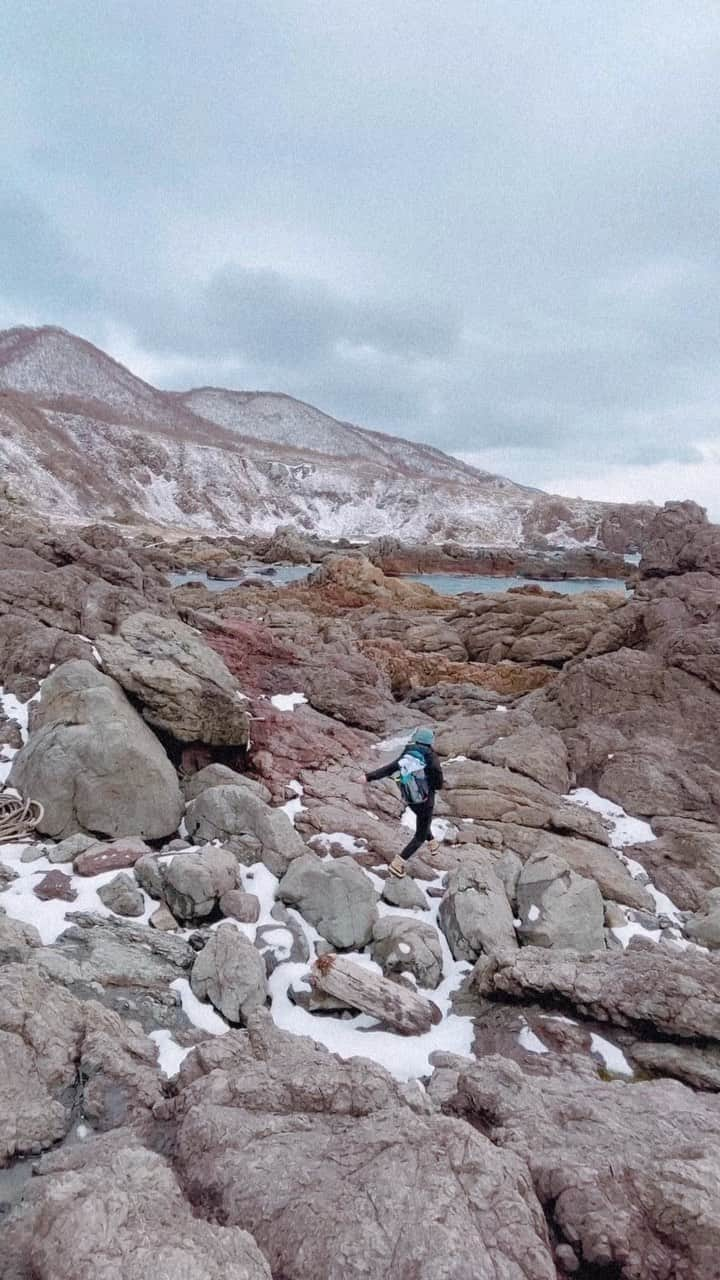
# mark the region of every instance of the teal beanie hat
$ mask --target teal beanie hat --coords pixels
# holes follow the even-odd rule
[[[434,732],[431,728],[423,726],[418,728],[413,732],[411,741],[420,745],[424,745],[431,746],[434,741]]]

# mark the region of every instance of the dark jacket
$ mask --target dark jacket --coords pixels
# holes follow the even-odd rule
[[[433,748],[429,746],[411,743],[403,751],[393,762],[365,775],[368,781],[376,781],[393,775],[398,772],[400,760],[411,745],[414,752],[420,750],[425,758],[425,768],[430,790],[429,800],[434,798],[434,794],[443,787],[443,774],[438,757]]]

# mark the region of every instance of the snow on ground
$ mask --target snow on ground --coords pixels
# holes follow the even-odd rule
[[[629,816],[622,807],[587,788],[578,788],[562,798],[598,813],[605,819],[610,829],[610,846],[635,879],[640,881],[654,900],[656,915],[666,917],[676,926],[682,926],[683,917],[679,908],[653,884],[643,865],[638,861],[627,856],[623,851],[625,846],[653,842],[656,838],[651,827],[646,821]],[[614,928],[613,932],[626,947],[632,936],[643,935],[657,941],[660,935],[657,931],[647,929],[628,918],[628,925]]]
[[[170,983],[170,989],[176,991],[180,998],[182,1008],[189,1021],[197,1028],[211,1035],[219,1035],[227,1033],[230,1028],[223,1018],[217,1013],[211,1004],[199,1000],[193,992],[187,979],[179,978]]]
[[[288,801],[279,807],[288,817],[294,826],[296,818],[304,809],[301,798],[303,794],[303,786],[298,780],[293,780],[287,784],[287,790],[294,792],[293,797]]]
[[[278,710],[286,712],[292,712],[296,706],[307,703],[307,698],[302,692],[293,692],[288,694],[276,694],[270,698],[271,705]]]
[[[308,841],[309,845],[320,848],[325,853],[330,852],[332,846],[341,847],[348,855],[357,855],[367,851],[367,841],[363,838],[358,838],[342,832],[331,832],[329,833],[322,833],[311,837]]]
[[[171,1077],[177,1074],[184,1059],[191,1050],[189,1047],[184,1048],[179,1045],[169,1030],[159,1029],[149,1033],[149,1037],[156,1045],[158,1049],[158,1064],[161,1071],[166,1077]]]
[[[0,861],[17,873],[18,878],[12,881],[0,896],[0,905],[4,906],[8,916],[35,926],[39,932],[44,945],[51,945],[72,922],[68,917],[71,913],[88,912],[115,919],[119,918],[99,899],[97,890],[114,879],[119,874],[117,870],[110,870],[93,877],[83,877],[72,873],[72,864],[51,864],[45,856],[27,864],[21,860],[28,843],[0,844]],[[55,899],[44,901],[37,898],[33,891],[34,887],[48,872],[53,870],[72,875],[72,886],[77,892],[77,898],[71,902]],[[145,905],[143,914],[128,921],[132,924],[147,924],[150,916],[158,904],[142,891]]]
[[[533,1053],[542,1055],[548,1053],[548,1049],[530,1027],[526,1025],[521,1028],[518,1036],[518,1040],[522,1048]]]
[[[600,1057],[607,1071],[615,1075],[633,1077],[635,1073],[621,1049],[603,1037],[595,1033],[591,1033],[591,1054]]]

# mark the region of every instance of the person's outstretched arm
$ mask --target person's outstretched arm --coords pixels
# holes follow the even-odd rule
[[[376,781],[390,776],[398,770],[399,764],[399,757],[389,764],[371,772],[366,772],[365,778],[369,782]]]

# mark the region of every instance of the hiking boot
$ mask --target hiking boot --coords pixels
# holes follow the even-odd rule
[[[406,867],[404,861],[400,855],[396,855],[389,865],[389,873],[399,879],[404,877],[406,873]]]

